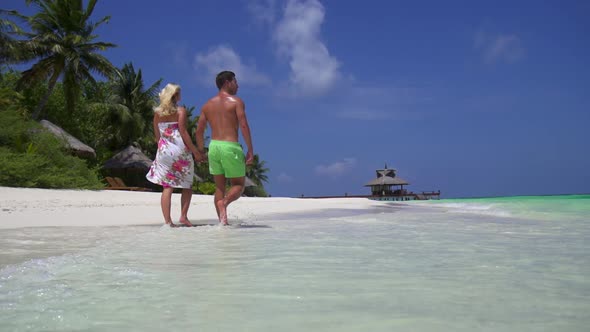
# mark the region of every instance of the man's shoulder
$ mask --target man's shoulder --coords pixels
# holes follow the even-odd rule
[[[218,101],[220,97],[217,95],[216,95],[212,97],[207,100],[206,104],[208,104]]]
[[[218,100],[218,96],[213,96],[215,97],[212,97],[205,102],[202,107],[203,110],[210,108],[212,104],[213,104]]]
[[[226,97],[227,100],[231,102],[236,104],[237,105],[244,105],[243,99],[235,95],[233,95],[231,96]]]

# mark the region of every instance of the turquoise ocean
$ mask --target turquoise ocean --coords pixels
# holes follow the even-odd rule
[[[509,197],[390,203],[364,210],[345,211],[329,210],[306,213],[256,216],[253,212],[232,227],[207,226],[173,229],[158,226],[25,228],[1,230],[0,243],[0,331],[427,331],[588,331],[590,327],[590,195]]]

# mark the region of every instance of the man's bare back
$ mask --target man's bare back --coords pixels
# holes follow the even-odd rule
[[[211,128],[211,139],[216,140],[225,141],[238,142],[238,128],[239,122],[237,112],[238,108],[244,109],[244,104],[240,97],[220,93],[220,94],[210,99],[202,108],[202,116],[204,114]]]
[[[239,131],[241,131],[248,149],[246,156],[246,163],[249,164],[253,161],[253,150],[250,130],[247,118],[245,112],[245,105],[242,99],[236,96],[238,85],[235,79],[228,84],[229,88],[220,89],[219,93],[206,102],[202,108],[196,132],[198,150],[204,151],[204,142],[202,139],[207,123],[211,128],[211,139],[216,141],[239,142]]]

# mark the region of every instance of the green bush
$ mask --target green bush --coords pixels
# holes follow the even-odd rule
[[[89,169],[85,161],[69,154],[61,141],[53,135],[43,130],[41,126],[33,121],[26,121],[18,111],[2,109],[0,113],[0,186],[51,188],[65,188],[98,189],[105,186],[99,181],[97,169]]]
[[[216,187],[214,183],[210,182],[204,182],[200,183],[196,183],[193,187],[193,189],[200,193],[207,195],[211,195],[215,193],[215,191]]]
[[[0,185],[4,186],[19,187],[36,187],[37,183],[35,179],[35,174],[38,174],[40,169],[44,169],[49,162],[47,158],[36,154],[28,153],[17,153],[11,151],[5,147],[0,147]]]
[[[256,186],[252,187],[246,187],[243,194],[249,197],[268,197],[268,194],[263,187],[259,186]]]
[[[6,146],[15,148],[24,151],[24,144],[26,140],[26,133],[32,127],[25,119],[27,112],[22,105],[23,99],[22,95],[16,92],[11,87],[1,86],[0,89],[0,146]],[[7,82],[1,81],[2,84]]]
[[[98,179],[96,171],[88,168],[83,160],[76,157],[64,155],[58,152],[51,156],[46,153],[39,153],[38,149],[29,149],[33,152],[15,152],[5,147],[0,147],[0,185],[4,186],[17,187],[56,188],[62,188],[97,189],[105,187]]]

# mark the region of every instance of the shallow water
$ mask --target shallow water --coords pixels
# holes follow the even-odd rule
[[[320,331],[586,331],[590,321],[590,219],[585,206],[589,201],[582,196],[576,200],[582,208],[547,201],[530,204],[523,198],[504,205],[493,200],[453,200],[412,204],[392,204],[393,209],[375,209],[347,214],[333,211],[306,215],[282,215],[267,219],[251,215],[240,221],[243,227],[225,228],[214,226],[174,229],[143,226],[91,228],[45,228],[4,230],[0,242],[4,252],[0,256],[0,330],[75,330],[98,331],[106,330],[293,331],[307,330]],[[552,205],[546,212],[538,207]]]

